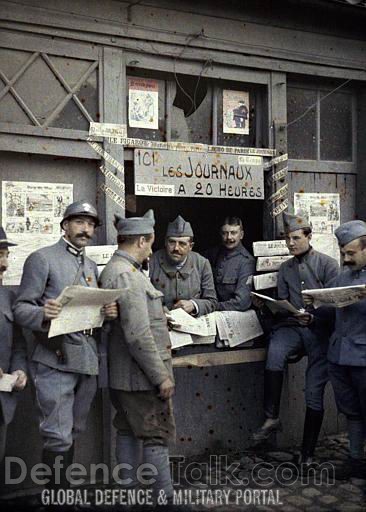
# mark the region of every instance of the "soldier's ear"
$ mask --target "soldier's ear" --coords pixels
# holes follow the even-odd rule
[[[244,231],[245,230],[241,229],[240,234],[240,239],[241,241],[244,237]]]

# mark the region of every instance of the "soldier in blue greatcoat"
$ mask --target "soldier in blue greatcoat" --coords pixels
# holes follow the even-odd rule
[[[51,320],[59,315],[62,307],[56,300],[66,286],[75,285],[97,287],[98,272],[96,264],[84,255],[84,248],[92,238],[96,226],[101,224],[95,208],[86,201],[77,201],[67,207],[61,225],[65,233],[56,244],[36,250],[26,260],[18,295],[14,307],[15,317],[18,323],[32,332],[34,340],[31,358],[31,374],[35,387],[40,430],[43,440],[43,450],[42,461],[51,468],[52,474],[48,486],[65,488],[69,486],[66,476],[66,469],[73,461],[74,440],[85,428],[88,413],[97,388],[98,362],[97,344],[91,330],[67,334],[48,339],[48,332]],[[104,307],[105,318],[115,318],[117,314],[116,303]],[[56,461],[63,465],[59,477],[53,468]]]
[[[267,438],[281,426],[279,416],[280,404],[284,371],[290,357],[300,352],[305,352],[308,358],[305,387],[306,411],[303,436],[301,462],[307,464],[311,463],[321,426],[324,412],[323,399],[325,386],[328,380],[327,361],[328,335],[326,329],[308,324],[311,316],[291,316],[287,315],[278,317],[270,336],[265,372],[264,393],[264,411],[266,419],[264,424],[253,436],[256,441],[261,441]],[[339,272],[338,264],[334,259],[313,249],[310,244],[312,234],[310,224],[304,215],[292,215],[284,213],[284,222],[287,246],[293,257],[283,263],[279,269],[277,290],[279,299],[286,299],[299,310],[305,308],[301,290],[327,287]]]
[[[228,216],[222,222],[220,228],[221,245],[211,248],[204,254],[210,262],[212,268],[217,296],[218,298],[217,310],[222,311],[245,311],[251,307],[251,283],[255,268],[255,260],[251,254],[247,251],[241,242],[244,236],[244,231],[241,219]]]
[[[0,391],[0,464],[3,459],[5,452],[7,427],[13,418],[17,401],[17,396],[16,391],[24,389],[27,382],[26,344],[20,328],[14,322],[12,307],[15,297],[15,293],[2,285],[3,274],[8,269],[8,263],[9,247],[17,245],[8,241],[4,229],[0,226],[0,331],[1,335],[0,356],[0,382],[3,375],[9,373],[15,375],[17,379],[14,384],[12,392]]]

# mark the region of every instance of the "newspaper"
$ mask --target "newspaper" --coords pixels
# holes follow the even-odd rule
[[[288,255],[289,253],[285,240],[280,239],[280,240],[265,241],[261,241],[253,242],[253,253],[255,257],[261,256],[265,256]]]
[[[61,312],[57,318],[52,320],[48,336],[49,338],[63,334],[76,332],[99,327],[103,324],[104,318],[101,312],[101,308],[105,305],[116,301],[123,294],[124,289],[119,289],[109,290],[86,287],[78,285],[74,285],[65,288],[56,300],[63,306]]]
[[[283,255],[281,256],[259,257],[257,258],[256,269],[258,271],[277,271],[283,262],[293,257],[290,255]]]
[[[232,311],[218,311],[214,313],[219,337],[223,342],[225,346],[234,347],[262,335],[263,331],[256,314],[255,310],[249,310],[244,312]]]
[[[0,379],[0,391],[5,392],[12,392],[14,386],[18,376],[10,374],[4,373]]]
[[[259,275],[253,277],[254,287],[257,290],[272,288],[277,287],[278,272],[270,272],[272,273],[267,273]]]
[[[274,313],[280,312],[284,312],[286,311],[290,313],[295,314],[303,313],[305,311],[296,309],[291,303],[286,300],[277,300],[272,298],[255,292],[251,292],[251,296],[255,296],[264,301],[266,306]]]
[[[169,315],[177,325],[173,325],[173,329],[178,331],[196,335],[201,336],[211,336],[216,334],[216,328],[215,317],[213,313],[196,318],[192,316],[185,312],[182,308],[180,308],[169,311]]]
[[[356,285],[352,286],[329,288],[305,290],[301,291],[303,295],[308,295],[314,298],[314,302],[313,304],[315,308],[323,305],[334,306],[340,308],[350,305],[366,298],[366,285]]]

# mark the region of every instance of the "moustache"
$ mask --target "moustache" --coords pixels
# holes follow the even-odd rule
[[[85,237],[86,238],[91,239],[91,236],[86,233],[81,233],[77,235],[76,234],[76,238],[81,238]]]
[[[6,271],[7,269],[7,267],[3,266],[0,267],[0,272],[2,273]]]
[[[346,262],[342,264],[344,265],[342,266],[354,266],[355,264],[356,263]]]

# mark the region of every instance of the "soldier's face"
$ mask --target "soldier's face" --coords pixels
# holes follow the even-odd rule
[[[147,268],[148,261],[152,254],[152,248],[155,238],[155,234],[152,234],[151,238],[148,238],[148,234],[147,236],[142,236],[140,240],[141,241],[141,245],[140,247],[141,251],[141,255],[140,260],[143,266],[143,268]]]
[[[8,266],[8,260],[9,252],[7,248],[3,249],[0,249],[0,280],[2,280],[4,272],[7,270]]]
[[[288,248],[291,255],[298,256],[308,251],[310,247],[311,234],[307,235],[304,234],[302,229],[300,229],[286,234],[286,244]]]
[[[193,246],[193,242],[191,241],[190,237],[168,237],[165,242],[165,246],[168,257],[175,263],[179,263],[185,260],[188,254],[192,250]]]
[[[76,247],[81,249],[87,245],[92,238],[94,233],[95,227],[95,221],[92,217],[86,216],[79,216],[65,221],[63,224],[63,228],[65,232],[65,238],[70,242]]]
[[[355,239],[349,243],[344,246],[340,248],[342,262],[343,266],[349,266],[353,270],[359,270],[366,266],[366,247],[363,248],[362,244],[360,239]]]
[[[226,224],[222,226],[220,231],[222,243],[227,250],[233,250],[239,245],[241,240],[243,239],[244,233],[240,226]]]

